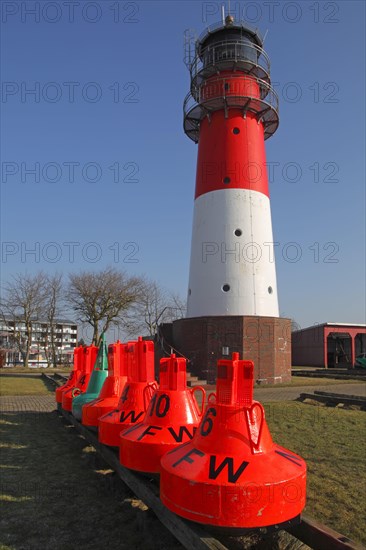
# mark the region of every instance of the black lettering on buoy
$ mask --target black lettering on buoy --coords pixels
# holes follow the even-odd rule
[[[194,448],[190,450],[171,466],[174,468],[179,464],[184,461],[189,462],[187,463],[191,464],[195,461],[189,457],[193,454],[196,454],[197,456],[201,456],[201,457],[205,455],[206,454],[202,452],[197,449]]]
[[[209,479],[216,479],[223,469],[224,469],[226,465],[228,470],[227,474],[227,478],[229,482],[234,483],[238,480],[241,475],[246,468],[250,462],[243,461],[235,473],[234,470],[233,457],[226,457],[216,469],[216,456],[212,455],[210,456],[209,471]]]
[[[122,393],[121,398],[122,403],[124,403],[127,399],[128,394],[130,385],[126,385]]]
[[[286,453],[282,451],[275,450],[276,453],[282,456],[292,462],[298,466],[301,466],[301,463],[298,457],[288,453]]]
[[[116,412],[120,412],[118,411],[120,410],[116,409],[114,410],[113,410],[105,415],[104,414],[104,418],[110,417],[114,415]]]
[[[135,423],[140,417],[144,415],[144,411],[141,411],[137,416],[135,411],[129,411],[127,415],[126,412],[127,411],[122,411],[121,415],[120,416],[120,422],[122,423],[126,422],[130,417],[131,419],[131,423]]]
[[[150,425],[144,431],[137,439],[137,441],[141,441],[145,435],[150,435],[155,436],[156,434],[156,432],[151,431],[152,429],[161,430],[162,430],[162,427]]]
[[[157,398],[157,394],[154,394],[150,402],[150,409],[149,416],[151,417],[153,415]]]
[[[181,450],[184,447],[190,444],[190,441],[181,444],[166,453],[168,456],[168,454],[172,454],[176,452]]]
[[[172,436],[176,442],[182,442],[184,433],[188,436],[189,439],[193,439],[193,437],[195,433],[197,428],[193,426],[193,430],[192,433],[190,432],[186,426],[181,426],[180,425],[178,435],[175,431],[174,428],[170,427],[168,429]]]
[[[133,426],[124,431],[123,430],[123,435],[125,435],[129,434],[134,431],[140,427],[139,423],[138,425]]]
[[[155,413],[158,418],[161,418],[165,417],[170,407],[170,399],[169,395],[165,394],[161,394],[157,400],[157,394],[155,394],[152,399],[151,401],[150,410],[149,416],[151,416]]]
[[[209,407],[206,412],[202,420],[200,427],[200,432],[202,436],[207,436],[211,431],[213,427],[213,421],[210,415],[216,417],[216,409],[213,407]]]

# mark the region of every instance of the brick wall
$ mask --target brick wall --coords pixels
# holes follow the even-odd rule
[[[215,383],[217,360],[223,357],[223,347],[229,348],[229,357],[234,351],[239,352],[241,358],[253,360],[255,369],[255,379],[264,384],[289,382],[291,378],[291,320],[282,318],[247,316],[223,316],[221,317],[203,317],[177,320],[173,324],[172,334],[174,347],[190,359],[188,370],[211,383]]]
[[[292,337],[292,344],[293,364],[303,366],[313,366],[324,367],[324,325],[315,325],[295,332]]]

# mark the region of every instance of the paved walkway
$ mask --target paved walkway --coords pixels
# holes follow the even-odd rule
[[[255,399],[262,402],[277,401],[287,401],[296,400],[300,395],[300,393],[313,393],[315,390],[326,391],[339,394],[354,395],[366,397],[366,383],[355,383],[353,384],[341,384],[312,386],[256,388],[254,392]],[[54,394],[49,395],[35,396],[6,396],[0,397],[0,412],[51,412],[56,409]]]
[[[0,397],[0,413],[7,412],[51,412],[56,409],[55,398],[53,394],[48,395],[18,396],[4,396]]]

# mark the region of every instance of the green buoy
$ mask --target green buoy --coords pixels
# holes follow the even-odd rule
[[[86,392],[79,395],[73,399],[72,406],[72,413],[77,420],[82,420],[82,406],[99,397],[104,382],[108,375],[108,352],[104,333],[103,333],[96,361],[89,382]]]

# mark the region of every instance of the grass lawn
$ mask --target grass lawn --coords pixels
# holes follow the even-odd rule
[[[306,460],[308,469],[307,488],[307,502],[305,513],[309,516],[320,521],[356,541],[366,544],[366,415],[364,411],[342,409],[308,405],[296,402],[277,402],[265,404],[266,416],[272,436],[275,442],[302,456]]]
[[[17,376],[6,375],[4,376],[0,376],[0,396],[10,396],[41,395],[45,395],[50,393],[42,378],[38,376],[34,377],[34,378],[29,375],[23,377]]]
[[[97,457],[95,452],[72,427],[66,427],[55,413],[22,413],[4,413],[0,418],[1,451],[0,456],[1,491],[0,502],[0,550],[74,550],[78,549],[99,550],[119,550],[135,548],[157,550],[176,550],[182,548],[149,510],[120,482],[116,481],[116,475]]]
[[[84,548],[91,550],[137,548],[152,550],[182,548],[153,515],[118,479],[101,461],[91,447],[70,427],[65,427],[55,413],[22,413],[4,413],[0,418],[0,467],[1,485],[0,506],[0,550],[27,550],[33,548],[58,550]],[[356,541],[366,544],[365,492],[366,466],[366,415],[363,411],[313,406],[297,402],[264,403],[267,421],[275,442],[301,455],[307,462],[308,474],[306,514]],[[41,378],[12,378],[7,376],[0,379],[0,387],[11,382],[12,393],[29,390],[31,382],[36,393],[49,393]]]

